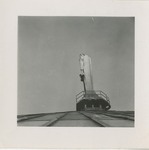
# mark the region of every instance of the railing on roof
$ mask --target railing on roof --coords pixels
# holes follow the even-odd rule
[[[102,91],[100,90],[96,90],[98,91],[94,91],[97,95],[105,100],[109,103],[110,103],[109,97],[106,95],[108,94],[106,94]],[[77,103],[81,100],[85,98],[85,93],[86,92],[82,91],[76,95],[76,101]]]

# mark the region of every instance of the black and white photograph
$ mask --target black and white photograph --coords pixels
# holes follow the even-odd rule
[[[17,126],[20,127],[131,127],[135,128],[135,108],[134,85],[134,78],[135,66],[134,62],[135,50],[135,17],[118,17],[114,16],[110,17],[98,16],[18,16],[18,48],[17,52],[18,62],[18,79],[17,112]]]
[[[0,0],[0,15],[1,19],[0,28],[0,96],[1,103],[0,112],[0,148],[17,149],[82,149],[86,150],[99,149],[104,150],[109,149],[113,150],[124,149],[149,149],[149,96],[148,92],[149,86],[149,71],[148,67],[149,61],[149,1],[134,0],[47,0]]]

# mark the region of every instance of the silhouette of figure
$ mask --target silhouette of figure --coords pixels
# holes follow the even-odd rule
[[[79,60],[80,64],[81,75],[84,75],[84,58],[85,54],[81,53],[83,54],[80,54]]]

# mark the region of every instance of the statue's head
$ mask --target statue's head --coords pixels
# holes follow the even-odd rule
[[[80,56],[85,56],[85,54],[83,53],[81,53]]]

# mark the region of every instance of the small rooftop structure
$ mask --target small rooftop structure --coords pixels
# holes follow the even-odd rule
[[[104,92],[100,91],[94,91],[93,84],[92,67],[91,63],[91,59],[88,55],[84,54],[80,54],[79,60],[80,64],[80,69],[81,73],[80,74],[80,78],[83,83],[84,91],[83,91],[76,95],[76,109],[77,111],[88,110],[93,110],[97,109],[102,110],[107,110],[111,108],[111,107],[110,103],[109,98]]]

